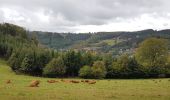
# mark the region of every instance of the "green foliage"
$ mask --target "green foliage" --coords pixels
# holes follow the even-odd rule
[[[87,65],[92,66],[94,61],[101,60],[102,59],[101,56],[99,56],[96,52],[92,52],[88,51],[89,52],[84,52],[82,53],[83,61],[82,60],[83,64],[83,65]]]
[[[116,61],[118,62],[113,62],[113,69],[114,69],[119,72],[119,71],[127,69],[127,68],[129,61],[128,56],[127,55],[123,55]]]
[[[26,46],[30,45],[29,38],[27,37],[27,33],[25,29],[21,27],[11,24],[5,23],[1,24],[0,25],[0,56],[7,59],[10,57],[14,49],[19,48],[23,46],[28,45]]]
[[[136,57],[138,61],[138,62],[144,66],[152,66],[150,67],[157,66],[161,66],[165,64],[167,60],[168,50],[168,48],[167,41],[163,39],[151,38],[149,39],[148,39],[141,43],[138,49],[137,48]]]
[[[106,68],[107,71],[109,71],[111,66],[112,66],[112,63],[114,59],[113,58],[112,54],[108,53],[106,54],[104,54],[102,58],[103,62],[104,61]]]
[[[78,74],[80,67],[84,66],[83,65],[82,58],[82,54],[81,56],[80,52],[76,52],[73,50],[69,50],[71,51],[67,51],[64,56],[64,61],[66,68],[66,75],[71,76],[78,76]]]
[[[165,69],[165,73],[166,77],[170,77],[170,55],[168,55],[167,63],[166,64]]]
[[[8,63],[12,70],[16,71],[17,70],[20,68],[21,62],[18,58],[19,58],[19,54],[17,53],[13,53],[10,57],[8,61]]]
[[[2,57],[7,58],[11,55],[12,51],[13,50],[11,45],[8,43],[2,43],[1,41],[0,46],[0,52],[1,50],[0,55]]]
[[[139,66],[134,57],[129,57],[129,55],[125,54],[122,55],[117,58],[113,60],[112,65],[108,67],[107,72],[107,76],[105,77],[110,78],[134,78],[145,77],[144,74],[140,68],[140,64]]]
[[[106,74],[106,70],[105,65],[103,61],[95,61],[91,69],[92,69],[92,77],[95,78],[104,78]]]
[[[31,39],[32,43],[36,45],[37,47],[39,43],[39,42],[35,33],[32,33]]]
[[[52,77],[56,77],[63,76],[64,75],[66,71],[66,67],[65,67],[63,59],[59,57],[60,58],[53,58],[46,66],[43,70],[44,77],[45,76]]]
[[[51,55],[50,51],[49,51],[45,49],[37,48],[33,46],[33,47],[28,48],[24,47],[20,48],[14,50],[13,53],[9,59],[8,62],[10,66],[13,70],[17,72],[21,72],[26,74],[35,75],[40,75],[42,74],[42,70],[45,66],[51,59]]]
[[[79,76],[83,78],[91,78],[92,77],[91,73],[92,75],[92,70],[90,66],[85,65],[85,66],[82,67],[79,72]]]
[[[142,42],[136,52],[135,56],[138,63],[142,65],[144,70],[151,74],[160,74],[164,72],[164,67],[166,66],[168,55],[168,45],[167,40],[163,39],[153,38],[149,38]]]
[[[9,34],[8,35],[20,37],[27,39],[27,37],[26,30],[23,28],[19,26],[7,23],[2,23],[4,24],[0,24],[0,33],[5,35]]]
[[[112,75],[118,77],[127,76],[130,69],[128,68],[129,66],[130,60],[128,56],[129,55],[124,55],[120,56],[117,60],[112,63],[112,69],[113,73],[111,73],[115,75]]]
[[[86,65],[81,68],[79,72],[79,76],[83,78],[96,78],[101,79],[99,78],[104,78],[106,74],[106,70],[105,65],[103,61],[96,61],[94,62],[92,67]]]
[[[23,60],[22,61],[22,62],[20,66],[22,68],[18,69],[25,73],[35,73],[36,71],[36,67],[37,67],[39,66],[35,66],[34,60],[35,62],[35,58],[33,54],[34,53],[30,53],[26,54]]]

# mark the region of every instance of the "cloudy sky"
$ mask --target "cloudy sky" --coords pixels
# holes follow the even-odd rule
[[[23,26],[27,29],[32,30],[50,31],[55,32],[87,32],[108,31],[133,31],[147,29],[151,29],[159,30],[163,29],[170,28],[170,0],[0,0],[0,22],[7,22]]]

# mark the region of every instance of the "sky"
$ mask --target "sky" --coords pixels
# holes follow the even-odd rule
[[[0,0],[0,23],[6,22],[22,26],[26,28],[27,30],[36,31],[62,32],[89,32],[110,31],[135,31],[147,29],[152,29],[156,30],[169,29],[170,27],[170,0]]]

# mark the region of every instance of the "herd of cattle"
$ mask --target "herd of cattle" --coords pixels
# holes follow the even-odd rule
[[[83,83],[92,84],[96,84],[96,81],[92,80],[80,80],[82,81],[74,80],[66,80],[62,79],[60,80],[47,80],[47,83],[56,83],[60,82],[69,83]],[[38,80],[35,80],[31,81],[31,82],[29,86],[30,87],[39,87],[40,81]],[[6,83],[7,84],[13,83],[10,81],[12,80],[7,80]]]

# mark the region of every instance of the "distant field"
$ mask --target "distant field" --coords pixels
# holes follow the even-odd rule
[[[106,39],[108,40],[104,40],[100,42],[104,42],[111,46],[112,46],[118,43],[122,42],[122,40],[117,40],[117,41],[113,39]]]
[[[78,83],[77,84],[71,83],[65,83],[60,81],[60,79],[55,79],[61,82],[52,84],[50,84],[46,82],[49,78],[42,78],[27,76],[21,75],[17,75],[11,71],[9,67],[7,66],[5,61],[1,60],[0,61],[0,100],[170,100],[170,79],[140,79],[126,80],[124,79],[120,80],[116,79],[110,80],[97,80],[97,84]],[[28,87],[29,84],[31,80],[40,80],[41,82],[39,87]],[[13,82],[10,84],[6,84],[5,81],[8,80],[9,79]],[[73,79],[76,80],[81,80],[79,79]],[[68,79],[66,80],[70,80],[72,79]]]

